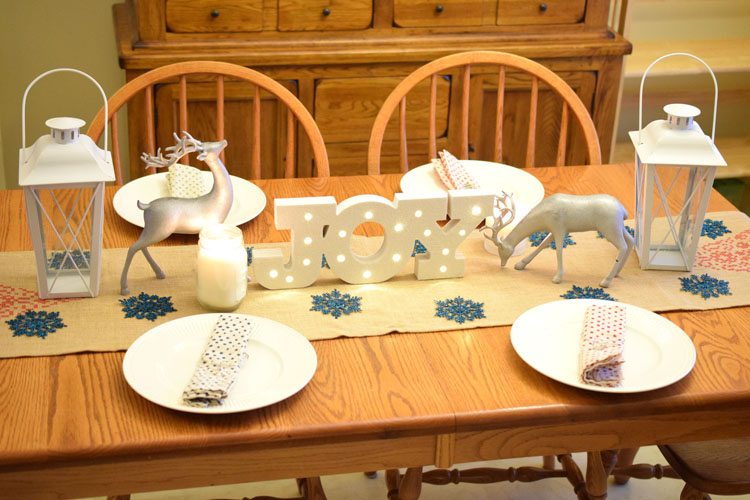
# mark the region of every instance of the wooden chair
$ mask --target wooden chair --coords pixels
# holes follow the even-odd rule
[[[368,147],[368,174],[379,174],[381,170],[381,152],[387,127],[397,107],[400,108],[398,117],[399,158],[401,172],[409,170],[409,151],[407,150],[407,95],[418,85],[430,78],[427,150],[420,158],[421,163],[429,163],[430,159],[437,157],[439,139],[436,125],[438,84],[441,77],[457,78],[451,87],[450,105],[461,110],[447,118],[454,121],[448,124],[447,148],[459,159],[470,159],[471,146],[477,139],[482,130],[489,127],[483,116],[495,114],[490,157],[482,159],[503,163],[504,145],[507,150],[522,135],[516,130],[511,135],[507,129],[515,128],[519,122],[526,123],[525,117],[519,115],[517,102],[513,109],[507,109],[506,88],[526,90],[530,76],[528,120],[525,133],[526,138],[524,165],[515,166],[538,166],[536,160],[540,131],[545,138],[552,129],[559,129],[554,165],[567,165],[569,146],[578,132],[570,132],[569,118],[578,124],[578,130],[582,132],[587,163],[601,163],[601,152],[595,127],[588,111],[578,96],[562,78],[543,66],[524,57],[502,52],[478,51],[448,55],[422,66],[409,75],[388,96],[374,121]],[[472,68],[490,66],[495,69],[492,80],[497,79],[495,104],[490,113],[481,101],[486,85],[483,80],[472,79]],[[559,117],[537,116],[540,103],[540,88],[548,89],[563,102],[552,106],[545,99],[545,110],[559,106]],[[470,109],[483,114],[481,122],[470,122]],[[469,140],[473,127],[475,141]]]
[[[144,124],[130,123],[130,134],[142,131],[145,139],[145,151],[152,155],[156,153],[155,118],[155,101],[156,87],[176,81],[179,86],[179,130],[173,130],[178,133],[184,130],[191,132],[195,129],[188,120],[188,75],[210,75],[215,81],[215,102],[216,110],[215,129],[211,131],[214,137],[204,136],[205,123],[195,123],[203,131],[193,134],[200,140],[221,140],[225,138],[225,84],[228,80],[250,82],[254,94],[251,120],[253,124],[251,167],[251,178],[261,178],[261,90],[269,93],[286,107],[286,128],[281,130],[285,135],[285,163],[283,172],[285,177],[295,177],[297,158],[305,155],[297,155],[296,139],[298,126],[309,140],[316,177],[329,177],[328,157],[322,136],[312,116],[300,101],[283,85],[256,71],[240,66],[222,62],[196,61],[172,64],[155,69],[141,75],[127,83],[112,95],[108,101],[108,117],[112,138],[112,151],[116,174],[116,185],[122,185],[123,181],[120,157],[121,150],[118,138],[117,113],[127,103],[143,105]],[[297,479],[300,496],[297,500],[325,500],[325,495],[319,477]],[[86,133],[95,141],[99,140],[104,128],[104,108],[101,108]],[[109,500],[128,500],[129,495],[108,496]],[[131,162],[139,162],[140,153],[131,151]],[[245,146],[242,142],[230,144],[236,150]],[[130,173],[140,173],[146,170],[139,165]],[[166,137],[163,146],[173,145],[171,137]],[[258,497],[258,500],[269,500],[273,497]],[[231,158],[226,164],[231,173]],[[274,127],[273,132],[278,132],[280,127]]]
[[[130,150],[132,176],[140,176],[143,169],[136,164],[141,152],[155,154],[157,142],[154,111],[159,111],[160,120],[174,119],[174,125],[159,142],[160,146],[172,145],[171,133],[186,130],[200,140],[225,140],[225,97],[227,87],[231,85],[233,92],[247,92],[247,84],[240,91],[238,82],[248,82],[253,96],[251,116],[252,124],[251,150],[247,151],[241,138],[235,141],[230,137],[227,166],[231,174],[261,179],[262,154],[275,155],[277,151],[262,151],[262,133],[284,136],[286,148],[276,156],[285,156],[283,175],[287,177],[297,177],[297,169],[304,160],[313,163],[316,176],[329,176],[328,158],[321,133],[311,114],[292,92],[280,83],[254,70],[230,63],[209,61],[193,61],[167,65],[150,71],[131,80],[112,95],[108,101],[108,117],[112,134],[112,148],[117,184],[123,183],[120,156],[121,149],[118,138],[117,112],[127,103],[142,112],[128,114],[143,117],[143,123],[138,123],[137,118],[129,117],[129,132],[140,139],[135,150]],[[275,112],[272,125],[261,124],[262,91],[279,103],[278,109],[286,114],[286,127],[279,124],[284,121]],[[215,120],[206,119],[203,108],[192,121],[188,121],[188,76],[191,76],[191,103],[215,102]],[[104,110],[102,107],[86,133],[98,142],[104,127]],[[307,144],[297,147],[298,128],[300,137],[304,134],[309,140],[310,157]],[[249,173],[236,171],[240,164],[250,165]],[[234,166],[232,158],[240,158],[242,154],[249,155],[248,161],[237,161]],[[176,110],[172,104],[171,91],[178,94]],[[157,94],[164,94],[164,98],[156,98]]]
[[[750,438],[732,439],[682,443],[658,446],[660,450],[670,465],[686,483],[681,493],[680,500],[699,500],[711,498],[707,494],[733,495],[750,494]]]

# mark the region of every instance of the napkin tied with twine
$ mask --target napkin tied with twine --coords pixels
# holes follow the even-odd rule
[[[619,305],[607,305],[593,304],[586,309],[582,334],[580,356],[581,378],[584,383],[605,387],[617,387],[623,380],[622,369],[626,322],[626,308]]]
[[[242,366],[248,357],[246,348],[255,326],[249,318],[238,316],[221,314],[214,326],[197,368],[183,393],[183,404],[194,407],[205,407],[222,405]]]

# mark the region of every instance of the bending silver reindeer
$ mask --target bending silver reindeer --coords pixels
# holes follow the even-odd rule
[[[494,225],[485,227],[483,231],[489,229],[492,235],[483,234],[498,247],[498,253],[501,259],[501,266],[505,266],[516,245],[531,234],[538,231],[546,231],[550,233],[534,251],[516,264],[515,269],[522,270],[545,248],[554,240],[557,254],[557,271],[551,280],[555,283],[561,283],[563,275],[563,247],[566,233],[597,230],[611,243],[617,248],[618,252],[615,262],[609,273],[600,283],[600,287],[608,287],[624,266],[634,243],[633,237],[629,234],[624,225],[624,221],[629,215],[618,199],[606,194],[583,196],[564,194],[554,194],[545,199],[530,211],[502,241],[498,236],[499,231],[510,222],[498,217]]]
[[[183,198],[167,197],[155,199],[149,203],[137,202],[137,207],[144,211],[144,228],[138,240],[129,248],[121,277],[121,295],[129,294],[127,276],[132,259],[138,251],[142,251],[158,279],[162,279],[166,276],[149,253],[147,247],[165,239],[174,233],[197,233],[208,224],[224,222],[232,204],[233,198],[233,190],[229,174],[219,158],[219,154],[227,146],[227,141],[211,142],[200,142],[184,131],[181,139],[175,134],[176,145],[165,149],[170,152],[164,157],[159,149],[156,156],[144,154],[140,157],[146,164],[147,168],[153,166],[159,168],[171,166],[188,153],[200,152],[198,159],[205,162],[213,174],[213,188],[206,194],[196,198]]]

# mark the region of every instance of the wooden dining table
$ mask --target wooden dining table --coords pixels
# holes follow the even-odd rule
[[[65,355],[0,359],[0,498],[75,498],[287,478],[303,478],[358,471],[406,469],[397,498],[412,499],[419,497],[423,465],[447,466],[474,461],[588,452],[584,474],[589,499],[606,498],[606,474],[601,452],[662,443],[750,436],[750,306],[722,309],[660,313],[687,333],[698,351],[695,366],[685,378],[662,389],[632,394],[610,394],[583,390],[551,380],[524,363],[511,346],[508,326],[425,333],[404,333],[313,341],[319,364],[310,384],[292,397],[262,409],[226,415],[191,414],[167,409],[145,400],[130,388],[122,373],[123,352],[88,352]],[[269,200],[261,215],[242,225],[245,243],[288,241],[288,232],[276,230],[273,218],[274,198],[331,195],[340,201],[358,194],[378,194],[390,199],[399,189],[400,174],[372,176],[255,180]],[[577,194],[608,193],[617,196],[634,215],[634,168],[630,164],[526,169],[543,183],[546,193],[565,192]],[[32,250],[21,190],[0,191],[0,251]],[[141,230],[118,217],[110,203],[117,187],[106,187],[104,245],[109,248],[130,246]],[[708,211],[736,210],[719,192],[712,193]],[[196,244],[195,235],[176,235],[163,242],[167,245]]]

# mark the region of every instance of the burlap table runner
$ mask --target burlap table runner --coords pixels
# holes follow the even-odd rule
[[[475,232],[459,247],[466,257],[465,278],[417,282],[413,274],[413,263],[409,262],[399,274],[387,282],[365,285],[347,285],[325,268],[314,286],[300,289],[272,291],[251,283],[244,301],[236,312],[270,318],[290,326],[312,340],[349,336],[379,335],[394,332],[425,332],[512,324],[521,313],[539,304],[558,300],[575,285],[597,287],[612,265],[616,252],[613,246],[592,232],[572,234],[576,244],[564,249],[565,274],[561,285],[550,282],[557,266],[555,252],[547,248],[522,272],[512,268],[519,257],[512,257],[507,267],[501,269],[499,258],[484,250],[482,235]],[[170,297],[177,312],[170,312],[154,321],[126,317],[119,302],[119,277],[127,249],[109,249],[104,252],[101,293],[97,298],[62,301],[40,301],[37,297],[33,252],[0,252],[0,357],[52,355],[75,352],[125,350],[139,336],[157,325],[183,316],[206,313],[196,300],[194,270],[197,251],[195,246],[151,248],[152,254],[167,274],[167,279],[157,281],[142,255],[137,255],[129,273],[131,296],[142,292]],[[637,256],[633,252],[621,274],[605,291],[617,300],[655,311],[712,309],[750,304],[750,218],[739,212],[709,213],[708,218],[722,221],[731,232],[713,240],[703,236],[693,274],[709,273],[712,277],[728,281],[731,294],[708,299],[680,290],[680,278],[692,273],[665,271],[641,271]],[[66,326],[44,338],[13,335],[6,321],[28,309],[57,311]],[[334,290],[360,297],[360,311],[336,318],[311,309],[314,295],[329,293]],[[484,317],[463,323],[436,316],[436,301],[459,297],[481,304]],[[373,252],[379,247],[381,239],[356,237],[351,245],[357,253]],[[248,246],[261,247],[287,245],[278,243]]]

